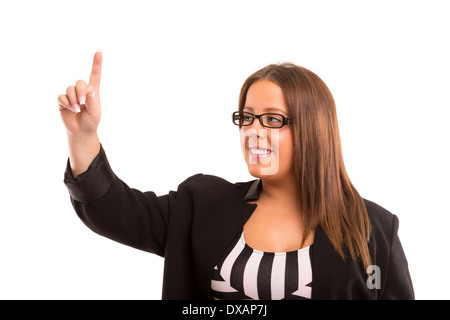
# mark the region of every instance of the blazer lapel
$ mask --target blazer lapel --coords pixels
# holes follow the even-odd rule
[[[198,290],[201,299],[211,299],[211,280],[213,270],[218,261],[232,241],[242,231],[242,227],[254,211],[257,205],[245,202],[244,200],[254,197],[258,189],[258,180],[244,183],[238,193],[231,197],[231,200],[223,205],[215,212],[213,217],[214,221],[207,230],[202,231],[207,235],[204,242],[199,244],[198,248],[200,249],[201,261],[196,260],[196,273],[199,284]]]
[[[330,299],[336,278],[337,270],[337,263],[340,258],[334,249],[323,229],[319,225],[315,231],[314,241],[311,254],[312,282],[312,299],[317,299],[321,300]]]

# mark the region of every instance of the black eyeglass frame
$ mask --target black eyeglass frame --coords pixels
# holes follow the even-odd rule
[[[255,119],[256,118],[257,118],[262,126],[265,127],[273,129],[277,129],[281,128],[286,125],[293,124],[292,119],[286,117],[281,114],[275,113],[265,113],[257,115],[254,114],[246,111],[234,111],[232,115],[232,123],[240,127],[243,126],[248,126],[252,125]],[[283,120],[281,126],[277,127],[270,126],[264,125],[262,120],[261,117],[265,115],[273,115],[280,116]],[[248,124],[236,124],[235,121],[235,116],[237,115],[239,116],[243,114],[246,114],[251,116],[252,117],[252,121]]]

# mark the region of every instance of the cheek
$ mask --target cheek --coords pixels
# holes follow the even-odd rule
[[[280,165],[287,166],[292,166],[293,164],[294,152],[294,141],[292,133],[289,131],[284,131],[279,133],[279,151]]]
[[[240,134],[240,138],[241,148],[242,152],[245,154],[246,145],[248,140],[248,137],[245,132],[247,132],[243,129],[240,129],[239,134]]]

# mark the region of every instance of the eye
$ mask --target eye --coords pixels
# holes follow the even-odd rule
[[[268,116],[267,119],[269,123],[274,124],[278,124],[282,123],[282,119],[281,117],[273,116]]]
[[[252,121],[253,117],[248,115],[244,115],[243,118],[243,119],[245,122],[249,122]]]

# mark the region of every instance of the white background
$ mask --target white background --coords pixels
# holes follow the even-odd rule
[[[161,195],[175,189],[184,179],[198,172],[217,175],[233,182],[252,180],[240,151],[238,132],[229,119],[236,109],[239,90],[246,77],[269,63],[289,61],[310,69],[323,79],[335,97],[345,160],[350,177],[362,196],[380,204],[400,218],[399,234],[409,262],[417,299],[449,299],[449,189],[450,48],[449,43],[450,21],[447,1],[186,1],[2,1],[0,5],[0,132],[1,146],[0,169],[0,299],[161,299],[163,259],[122,245],[94,234],[78,219],[71,205],[63,177],[68,155],[67,140],[56,102],[57,96],[79,79],[88,80],[93,56],[97,49],[102,49],[104,59],[101,90],[102,112],[99,135],[113,170],[131,187]]]

